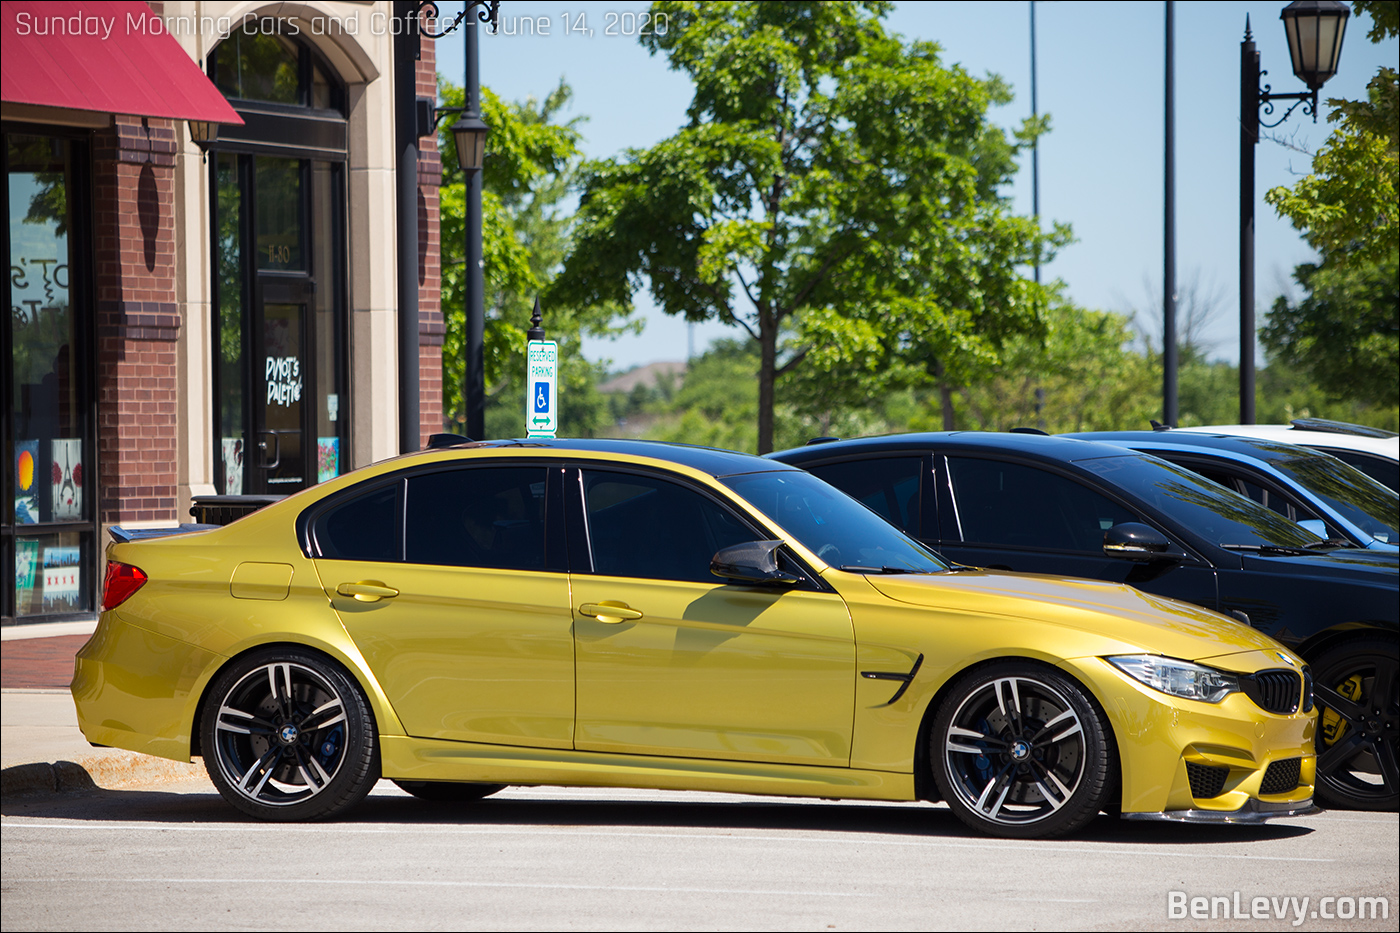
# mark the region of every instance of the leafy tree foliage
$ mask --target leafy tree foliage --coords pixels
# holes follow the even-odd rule
[[[1279,298],[1261,335],[1266,347],[1286,364],[1302,369],[1328,394],[1383,406],[1395,406],[1400,392],[1396,375],[1400,357],[1400,300],[1396,282],[1400,237],[1400,200],[1397,195],[1400,137],[1400,86],[1395,68],[1382,66],[1368,86],[1367,101],[1331,100],[1333,120],[1340,124],[1314,158],[1313,172],[1290,189],[1282,187],[1269,191],[1265,198],[1298,227],[1322,256],[1322,262],[1299,265],[1293,276],[1308,293],[1300,302]],[[1368,13],[1373,20],[1368,36],[1375,43],[1400,35],[1400,4],[1360,0],[1352,5],[1357,13]]]
[[[1332,99],[1327,102],[1334,108],[1328,119],[1340,124],[1314,158],[1313,173],[1300,180],[1293,188],[1279,187],[1267,192],[1264,198],[1306,235],[1313,246],[1336,261],[1374,262],[1384,260],[1400,239],[1400,203],[1397,198],[1397,145],[1400,141],[1400,84],[1395,67],[1382,66],[1369,84],[1367,101]],[[1367,13],[1373,18],[1368,37],[1374,44],[1400,35],[1400,3],[1359,0],[1353,4],[1356,14]]]
[[[1016,149],[1044,127],[1029,123],[1015,143],[985,121],[988,106],[1010,99],[1004,84],[942,65],[933,43],[904,43],[880,25],[889,3],[658,3],[652,9],[671,24],[667,32],[641,40],[695,82],[687,126],[654,147],[586,166],[575,242],[553,294],[581,307],[609,303],[628,309],[635,289],[646,284],[662,310],[695,321],[718,319],[745,331],[757,351],[756,450],[773,449],[777,382],[807,377],[791,394],[807,415],[879,390],[935,378],[960,382],[996,361],[999,344],[1012,334],[1037,332],[1043,303],[1015,268],[1068,239],[1063,228],[1044,236],[1032,220],[1011,218],[997,192],[1014,170]]]
[[[486,318],[484,353],[487,396],[486,427],[488,437],[518,436],[524,433],[524,354],[532,304],[558,269],[568,245],[567,218],[561,206],[579,162],[577,120],[559,124],[557,117],[572,93],[563,82],[543,100],[506,103],[486,87],[482,89],[482,117],[490,128],[483,170],[483,247]],[[439,132],[444,181],[440,191],[442,243],[442,299],[446,328],[443,355],[444,408],[449,425],[464,425],[463,397],[465,330],[465,184],[446,120]],[[588,437],[604,419],[605,401],[594,389],[600,369],[584,360],[578,348],[582,333],[609,333],[614,307],[604,306],[580,312],[571,307],[547,305],[544,309],[546,333],[560,344],[560,433]],[[462,106],[463,89],[439,80],[444,106]]]
[[[1298,266],[1294,276],[1308,294],[1296,304],[1280,296],[1261,335],[1264,345],[1283,362],[1304,369],[1320,387],[1335,396],[1386,406],[1395,406],[1400,400],[1400,287],[1397,283],[1400,270],[1396,245],[1392,243],[1388,257],[1381,262],[1305,264]]]

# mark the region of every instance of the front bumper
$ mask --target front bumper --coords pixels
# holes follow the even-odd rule
[[[1126,820],[1180,822],[1187,823],[1257,825],[1276,818],[1305,816],[1321,812],[1321,808],[1314,806],[1311,797],[1295,802],[1269,802],[1251,798],[1239,809],[1234,811],[1194,809],[1153,812],[1141,812],[1123,813],[1122,818]]]
[[[1314,740],[1318,718],[1316,712],[1279,714],[1264,710],[1243,693],[1236,693],[1215,704],[1174,698],[1124,676],[1102,658],[1081,658],[1061,664],[1094,691],[1112,726],[1122,781],[1121,812],[1126,819],[1172,819],[1195,822],[1255,822],[1280,816],[1299,815],[1312,807],[1316,767]],[[1268,657],[1257,658],[1260,670],[1270,666]],[[1257,659],[1240,656],[1243,667]],[[1280,783],[1279,773],[1297,777]]]

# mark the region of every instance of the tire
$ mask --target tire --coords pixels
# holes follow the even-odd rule
[[[393,783],[406,792],[418,798],[428,801],[444,803],[469,803],[477,801],[501,791],[509,785],[459,782],[413,781],[394,780]]]
[[[1397,771],[1397,734],[1400,730],[1400,676],[1396,642],[1381,638],[1366,638],[1349,641],[1320,654],[1312,664],[1314,675],[1314,694],[1320,715],[1316,744],[1318,754],[1316,796],[1329,807],[1375,811],[1396,811],[1400,777]]]
[[[257,651],[235,660],[216,677],[207,695],[202,718],[202,745],[207,772],[224,799],[245,814],[268,821],[296,821],[322,819],[342,813],[362,800],[380,777],[375,719],[360,688],[341,667],[323,656],[298,649],[276,648]]]
[[[1067,834],[1083,827],[1108,805],[1115,786],[1113,747],[1103,713],[1079,684],[1055,670],[1028,662],[1005,662],[968,673],[952,685],[933,722],[927,749],[935,782],[951,810],[968,826],[989,834],[1011,838],[1039,838]]]

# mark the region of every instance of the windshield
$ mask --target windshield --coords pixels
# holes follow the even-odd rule
[[[724,483],[825,562],[838,568],[856,571],[933,573],[949,569],[949,565],[927,548],[903,534],[877,514],[839,490],[808,473],[783,471],[740,475],[722,478]]]
[[[1400,495],[1352,467],[1328,456],[1274,460],[1273,465],[1323,500],[1339,514],[1379,541],[1387,543],[1400,543]]]
[[[1124,456],[1078,461],[1079,465],[1144,501],[1213,543],[1225,546],[1265,546],[1304,547],[1320,540],[1317,536],[1250,499],[1187,470],[1151,456]]]

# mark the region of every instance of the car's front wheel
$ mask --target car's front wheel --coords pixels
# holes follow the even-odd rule
[[[333,661],[312,652],[278,648],[256,651],[234,661],[217,676],[208,693],[203,713],[201,738],[207,772],[222,796],[240,811],[260,819],[283,821],[319,819],[337,814],[360,802],[380,777],[374,716],[357,684]]]
[[[1397,736],[1400,732],[1400,670],[1396,642],[1381,638],[1365,638],[1344,643],[1319,655],[1313,664],[1314,693],[1320,712],[1316,793],[1319,799],[1333,807],[1364,810],[1395,811],[1400,793],[1400,768],[1397,764]]]
[[[1113,753],[1104,715],[1079,684],[1055,670],[1030,663],[1007,662],[970,672],[952,686],[933,723],[928,749],[935,781],[949,807],[968,826],[995,835],[1018,839],[1061,835],[1082,828],[1106,806],[1115,787]]]

